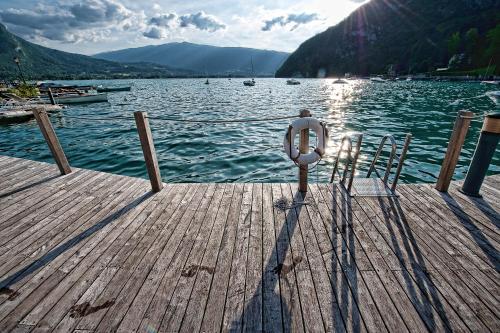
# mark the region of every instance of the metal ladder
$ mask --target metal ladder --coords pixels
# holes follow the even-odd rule
[[[350,192],[353,182],[358,158],[361,146],[363,135],[362,133],[354,133],[350,135],[344,135],[341,140],[341,145],[339,151],[338,151],[331,178],[329,183],[333,183],[336,175],[338,174],[340,178],[340,184],[349,192]],[[340,159],[343,152],[347,152],[347,161],[344,167],[342,175],[340,175],[339,168]],[[354,137],[356,140],[356,149],[354,157],[352,153],[353,144],[352,144]],[[348,174],[349,178],[347,187],[344,185]],[[345,142],[347,142],[347,146],[345,150],[344,146]],[[349,166],[351,166],[351,170],[349,170]]]
[[[348,155],[347,162],[344,169],[344,173],[340,179],[340,183],[351,196],[390,197],[397,196],[396,191],[397,184],[412,136],[409,132],[406,136],[405,141],[399,156],[397,154],[397,143],[393,136],[388,134],[383,137],[375,155],[365,178],[354,178],[354,174],[362,140],[362,134],[356,134],[358,137],[356,155],[352,158],[352,141],[350,137],[344,136],[342,140],[342,145],[339,151],[330,182],[331,183],[334,181],[335,175],[338,171],[338,166],[340,158],[340,154],[344,151],[343,146],[346,139],[348,142]],[[376,167],[377,162],[388,140],[391,145],[391,151],[383,178],[380,174]],[[389,177],[393,167],[394,161],[397,161],[397,168],[392,183],[389,183]],[[350,162],[352,162],[351,172],[347,186],[345,184],[346,177]],[[377,178],[371,177],[372,173],[376,174]]]

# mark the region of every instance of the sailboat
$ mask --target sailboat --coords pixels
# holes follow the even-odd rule
[[[252,75],[252,79],[251,80],[247,80],[243,81],[243,84],[246,86],[255,86],[254,71],[253,63],[253,59],[251,58]]]

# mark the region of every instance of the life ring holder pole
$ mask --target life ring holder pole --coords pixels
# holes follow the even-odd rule
[[[307,192],[308,186],[308,165],[304,165],[299,168],[298,174],[299,180],[299,191],[304,193]],[[299,154],[307,154],[309,151],[309,129],[304,129],[300,131],[299,140]],[[300,118],[311,117],[311,112],[306,109],[301,110],[299,116]]]

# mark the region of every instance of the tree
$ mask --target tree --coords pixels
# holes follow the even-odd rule
[[[458,53],[460,47],[461,41],[460,33],[459,32],[455,32],[455,33],[451,35],[452,36],[448,39],[447,43],[449,55],[451,56]]]
[[[466,51],[468,55],[472,55],[473,54],[478,42],[479,38],[479,33],[477,28],[471,28],[466,32],[465,37],[465,45]]]
[[[487,56],[490,57],[494,57],[498,58],[498,56],[500,53],[500,25],[499,23],[496,27],[488,31],[487,35],[487,39],[489,43],[489,45],[486,51]]]

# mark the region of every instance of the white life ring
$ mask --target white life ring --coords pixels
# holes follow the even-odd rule
[[[328,131],[325,124],[314,118],[308,117],[300,118],[293,121],[284,137],[283,147],[289,158],[299,165],[306,165],[314,163],[320,160],[325,153],[328,137]],[[301,154],[295,146],[294,143],[295,137],[302,129],[310,129],[314,131],[318,139],[318,146],[311,153],[305,154]]]

